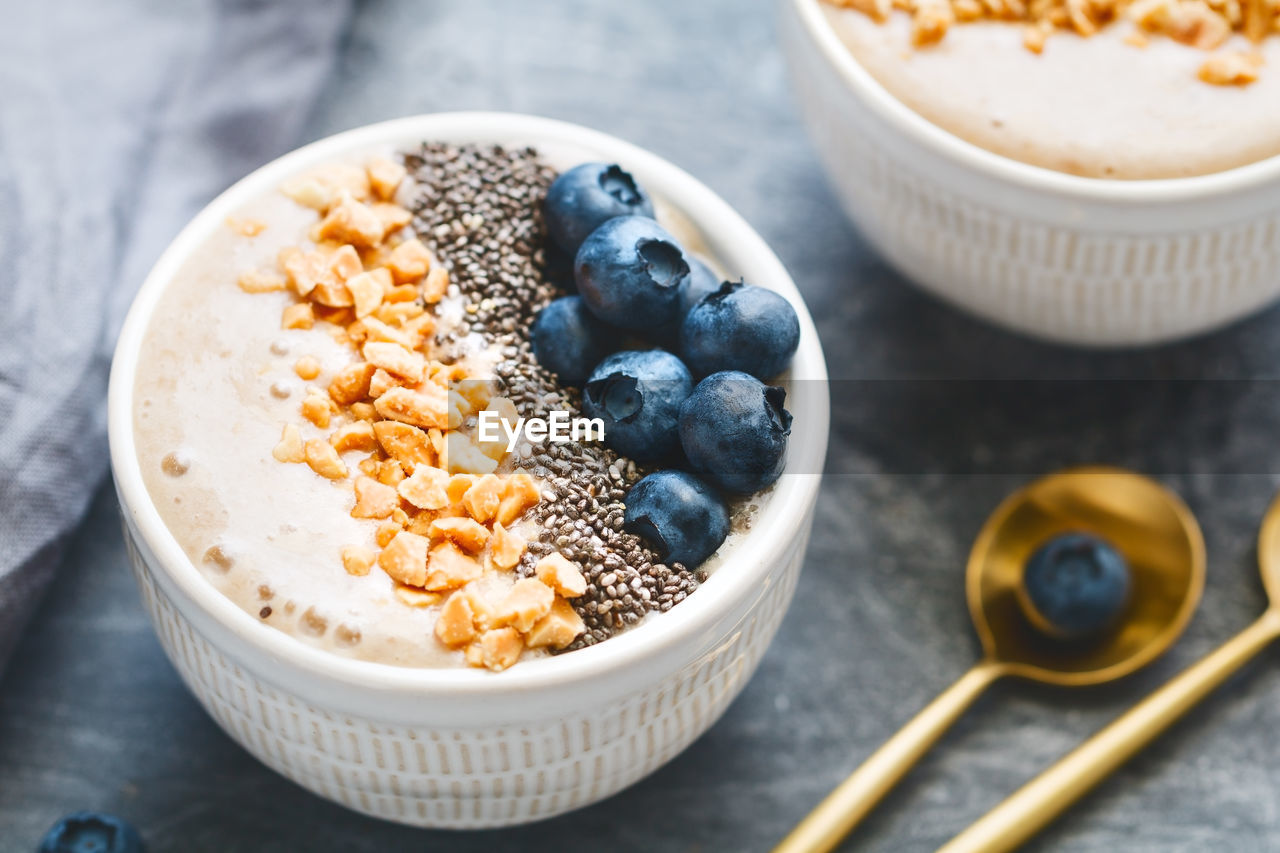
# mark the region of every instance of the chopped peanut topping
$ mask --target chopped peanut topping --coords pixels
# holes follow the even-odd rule
[[[305,356],[297,360],[294,366],[294,370],[297,375],[304,380],[310,380],[314,379],[319,375],[321,368],[319,361],[315,358],[311,356]]]
[[[417,391],[400,387],[394,388],[386,392],[375,401],[375,407],[378,413],[388,419],[426,428],[447,426],[447,416],[446,412],[447,392],[432,383],[425,383]]]
[[[517,534],[506,529],[502,524],[495,521],[490,542],[491,551],[490,558],[494,566],[503,570],[510,570],[517,565],[526,548],[525,540]]]
[[[431,592],[415,587],[396,582],[394,588],[394,593],[397,599],[407,606],[418,608],[431,606],[440,603],[443,599],[443,594]]]
[[[332,412],[329,399],[317,393],[309,393],[301,405],[301,414],[309,421],[319,428],[324,429],[329,426]]]
[[[1032,52],[1042,53],[1049,35],[1057,31],[1069,31],[1085,38],[1118,21],[1129,19],[1138,29],[1124,40],[1136,46],[1146,46],[1146,35],[1160,35],[1202,50],[1213,50],[1223,45],[1234,33],[1240,33],[1256,44],[1280,33],[1280,0],[1036,0],[1028,3],[1023,0],[826,0],[830,5],[854,9],[881,23],[887,20],[895,7],[911,15],[913,44],[920,49],[940,42],[954,23],[987,20],[1023,22],[1023,45]],[[1199,68],[1199,79],[1217,85],[1246,85],[1257,79],[1261,63],[1249,54],[1234,52],[1209,57]]]
[[[435,626],[435,635],[445,644],[451,646],[459,646],[470,642],[476,638],[477,634],[471,602],[471,597],[460,590],[451,594],[442,607]]]
[[[285,463],[301,463],[306,460],[303,444],[298,427],[292,424],[285,424],[280,441],[273,450],[272,455],[278,461]]]
[[[331,444],[326,441],[313,439],[304,443],[304,454],[306,463],[318,474],[329,479],[342,479],[347,476],[348,470]]]
[[[423,298],[427,304],[434,304],[438,302],[446,295],[450,281],[448,271],[442,267],[433,267],[428,274],[423,285]]]
[[[518,632],[510,628],[500,628],[487,631],[482,635],[478,644],[480,648],[480,659],[485,667],[494,671],[501,671],[508,668],[517,662],[524,648],[523,640]]]
[[[300,406],[305,419],[328,434],[304,442],[298,425],[286,424],[272,454],[279,462],[306,463],[320,476],[343,481],[350,473],[341,453],[362,453],[352,483],[352,517],[371,520],[376,548],[351,545],[339,549],[344,571],[353,576],[367,575],[375,563],[392,579],[394,596],[408,607],[440,607],[435,624],[436,640],[463,651],[469,664],[499,670],[516,663],[525,647],[562,649],[583,632],[582,620],[562,597],[580,596],[587,585],[578,568],[557,554],[540,560],[537,578],[518,578],[514,573],[526,552],[526,541],[511,528],[541,497],[538,484],[527,472],[496,473],[507,455],[504,441],[479,444],[472,434],[473,416],[487,409],[512,422],[519,414],[511,399],[497,396],[495,381],[477,377],[467,358],[446,365],[437,351],[435,305],[450,291],[450,275],[417,236],[390,236],[413,221],[411,212],[393,202],[407,171],[397,162],[374,159],[363,169],[345,165],[321,168],[287,183],[281,190],[319,213],[308,246],[287,247],[276,255],[280,272],[255,270],[241,274],[238,283],[247,292],[293,291],[281,322],[286,329],[309,329],[326,322],[332,339],[351,352],[351,362],[337,370],[323,390],[309,386]],[[324,369],[318,357],[305,354],[293,366],[304,382],[318,381]],[[492,571],[504,573],[497,587],[473,583]]]
[[[374,451],[378,446],[372,424],[366,421],[357,421],[338,428],[330,437],[330,442],[339,453],[350,451]]]
[[[535,572],[537,578],[564,598],[574,598],[586,593],[587,583],[578,567],[559,553],[551,553],[541,558],[536,565]]]
[[[395,421],[380,421],[373,424],[373,429],[378,442],[387,454],[411,470],[420,465],[434,465],[436,454],[426,433],[415,427]]]
[[[431,266],[431,256],[429,251],[421,241],[415,238],[401,243],[392,251],[387,260],[387,268],[397,284],[416,282],[426,275]]]
[[[497,513],[497,520],[504,525],[510,525],[528,509],[538,503],[541,497],[532,477],[523,471],[517,471],[506,480],[504,494]]]
[[[367,476],[356,477],[354,488],[356,501],[351,513],[352,517],[381,519],[389,517],[399,506],[399,496],[395,489]]]
[[[368,393],[375,367],[365,362],[357,362],[342,369],[333,379],[328,388],[329,396],[340,405],[350,405],[364,398]]]
[[[432,467],[425,463],[416,467],[413,473],[398,485],[399,496],[418,508],[428,510],[438,510],[448,506],[450,502],[445,488],[448,480],[448,475],[444,470]]]
[[[552,589],[541,581],[533,578],[524,578],[516,582],[509,593],[495,608],[493,622],[495,626],[511,625],[523,633],[529,631],[536,622],[548,614],[555,599],[555,595]]]
[[[332,207],[317,228],[315,234],[318,239],[352,244],[357,247],[367,248],[377,245],[382,239],[386,229],[382,221],[372,207],[357,200],[349,195],[344,195],[338,203]]]
[[[412,221],[412,213],[406,209],[394,204],[379,202],[372,206],[373,211],[382,224],[384,236],[394,233]]]
[[[363,264],[355,247],[351,245],[343,245],[330,256],[328,263],[329,269],[339,281],[346,282],[351,278],[363,272]]]
[[[556,599],[547,615],[534,624],[526,634],[525,641],[529,648],[549,647],[555,649],[561,649],[567,646],[585,631],[585,625],[582,619],[568,602],[563,599]]]
[[[482,525],[470,518],[458,517],[444,517],[434,520],[431,524],[429,530],[432,539],[445,538],[451,540],[471,553],[477,553],[483,550],[489,538],[489,531]]]
[[[364,169],[343,164],[330,164],[288,181],[281,186],[281,192],[296,202],[323,213],[329,209],[344,192],[357,199],[368,199],[370,192],[369,179]]]
[[[282,329],[311,329],[314,324],[314,315],[311,303],[291,304],[285,308],[282,315]]]
[[[386,158],[374,158],[367,163],[366,170],[369,184],[375,196],[381,200],[388,201],[393,198],[400,184],[408,174],[404,166]]]
[[[1199,78],[1208,83],[1221,86],[1244,86],[1257,80],[1262,62],[1256,54],[1247,54],[1236,52],[1214,54],[1200,66],[1198,73]]]
[[[465,553],[451,542],[445,541],[430,549],[430,556],[423,581],[417,585],[422,586],[429,590],[436,591],[456,588],[480,577],[484,570],[479,562]],[[417,536],[417,538],[426,541],[425,537]]]
[[[227,217],[226,222],[227,226],[232,229],[235,233],[245,237],[255,237],[264,232],[267,228],[267,224],[261,220],[249,218]]]
[[[388,288],[384,280],[389,277],[380,274],[382,270],[377,271],[361,272],[346,281],[346,285],[352,296],[356,316],[360,318],[366,317],[381,305]]]
[[[375,560],[375,553],[370,549],[357,546],[345,546],[341,552],[341,556],[344,568],[348,574],[355,576],[364,576],[368,574]]]
[[[427,538],[408,532],[402,531],[395,534],[378,557],[378,565],[394,579],[411,586],[422,587],[426,584],[428,574],[427,569],[429,545]]]
[[[501,500],[503,485],[499,477],[491,473],[481,477],[472,484],[464,495],[462,500],[470,516],[480,522],[488,522],[496,516]]]
[[[256,270],[250,270],[241,274],[238,278],[237,283],[240,289],[247,293],[260,293],[284,290],[288,285],[287,281],[276,273],[270,271]]]
[[[396,343],[378,342],[366,343],[363,350],[364,357],[369,363],[394,375],[408,380],[414,384],[421,382],[425,369],[425,360],[422,355]]]

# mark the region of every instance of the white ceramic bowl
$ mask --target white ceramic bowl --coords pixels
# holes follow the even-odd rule
[[[472,829],[522,823],[581,807],[619,791],[673,758],[713,723],[750,678],[788,607],[807,544],[827,441],[828,411],[825,364],[813,324],[782,264],[744,220],[705,186],[664,160],[620,140],[574,125],[516,114],[458,113],[407,118],[346,132],[292,152],[250,175],[215,200],[188,225],[159,260],[139,292],[120,338],[112,369],[109,416],[112,464],[133,564],[142,597],[165,651],[193,693],[231,737],[269,766],[312,791],[367,814],[411,824]],[[696,592],[678,606],[603,644],[558,657],[530,660],[500,674],[467,669],[406,669],[339,657],[304,644],[248,615],[206,582],[165,527],[144,486],[132,436],[134,378],[141,341],[159,296],[186,257],[241,204],[275,189],[285,177],[341,155],[384,144],[408,147],[424,139],[538,145],[580,151],[584,157],[621,162],[652,192],[689,218],[728,270],[786,295],[800,314],[802,333],[787,404],[795,417],[787,469],[745,540]]]
[[[1164,180],[1114,181],[1078,177],[1014,161],[968,143],[927,121],[884,90],[844,47],[815,0],[780,0],[782,42],[801,111],[845,210],[862,232],[897,269],[930,292],[978,315],[1019,331],[1067,343],[1103,346],[1150,344],[1213,329],[1257,310],[1280,296],[1280,156],[1207,176]]]

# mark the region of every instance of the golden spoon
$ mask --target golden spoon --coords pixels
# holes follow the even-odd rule
[[[1055,685],[1091,685],[1119,678],[1145,665],[1167,649],[1181,633],[1198,602],[1203,586],[1205,557],[1202,535],[1193,515],[1176,495],[1146,477],[1120,469],[1096,467],[1063,471],[1035,481],[1007,498],[986,522],[971,551],[966,574],[967,603],[983,649],[982,659],[865,761],[775,848],[775,853],[825,853],[835,847],[993,681],[1011,675]],[[1109,541],[1127,559],[1132,575],[1132,601],[1121,624],[1100,640],[1073,646],[1054,641],[1035,629],[1019,602],[1023,566],[1034,550],[1049,538],[1068,531],[1089,531]]]
[[[938,853],[966,853],[970,851],[997,853],[1014,849],[1058,816],[1064,810],[1159,735],[1197,703],[1280,636],[1280,497],[1270,505],[1260,530],[1257,548],[1261,574],[1270,605],[1263,615],[1249,627],[1196,664],[1184,671],[1030,782],[942,848]]]

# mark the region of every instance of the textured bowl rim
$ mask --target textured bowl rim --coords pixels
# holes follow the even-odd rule
[[[821,0],[782,0],[791,4],[810,38],[847,87],[888,125],[935,153],[976,172],[1030,190],[1037,190],[1074,198],[1124,204],[1166,203],[1227,195],[1280,178],[1280,155],[1210,174],[1179,178],[1120,180],[1078,176],[1018,161],[975,145],[934,124],[893,96],[861,65],[842,42],[820,9]]]
[[[125,320],[112,363],[108,411],[111,464],[124,509],[155,558],[152,570],[159,571],[202,611],[254,649],[265,663],[297,669],[328,682],[416,695],[464,698],[491,697],[580,683],[707,640],[707,630],[754,589],[764,589],[770,571],[804,525],[819,487],[829,425],[825,362],[814,325],[795,286],[779,259],[744,219],[710,189],[668,161],[617,138],[570,123],[527,115],[490,112],[456,112],[411,116],[348,130],[293,150],[252,172],[211,201],[175,238],[146,277]],[[382,145],[407,146],[426,139],[566,146],[621,162],[655,193],[688,217],[709,245],[737,258],[733,266],[749,269],[756,282],[786,295],[798,312],[803,333],[789,376],[801,380],[787,400],[797,428],[790,442],[786,476],[780,479],[753,528],[703,586],[677,607],[606,642],[562,656],[528,661],[500,674],[468,668],[410,668],[343,657],[309,645],[249,615],[203,577],[164,524],[144,485],[133,436],[134,380],[143,335],[165,287],[189,255],[242,204],[278,185],[284,177],[345,154]]]

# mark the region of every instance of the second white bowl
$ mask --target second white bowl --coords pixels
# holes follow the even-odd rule
[[[781,0],[782,42],[801,112],[845,211],[863,233],[900,272],[941,298],[1006,327],[1059,342],[1098,346],[1153,344],[1210,330],[1252,313],[1280,297],[1280,156],[1213,175],[1166,180],[1110,181],[1073,176],[1017,162],[972,145],[934,125],[888,94],[853,57],[827,22],[818,0]]]

